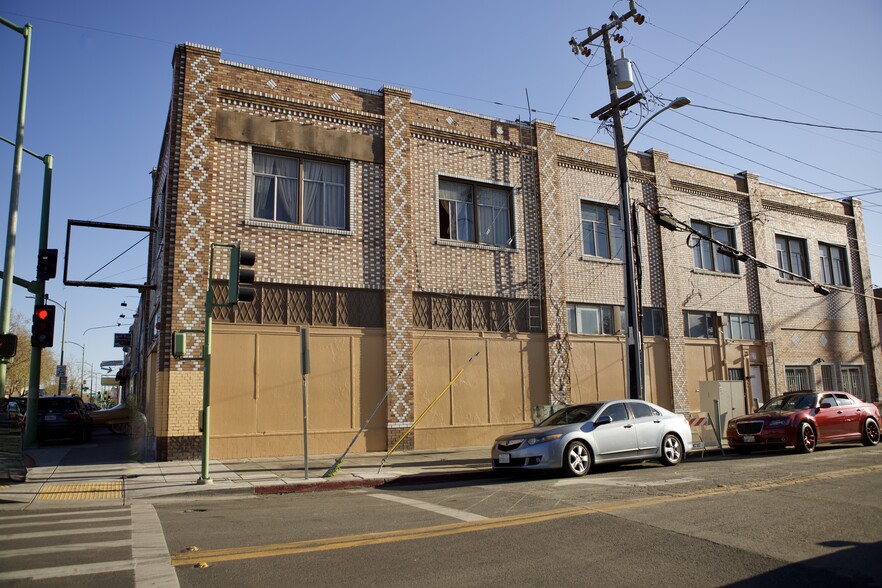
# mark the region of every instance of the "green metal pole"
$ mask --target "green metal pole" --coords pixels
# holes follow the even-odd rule
[[[11,302],[14,268],[14,260],[21,176],[28,79],[32,28],[30,24],[21,28],[4,19],[0,19],[0,23],[22,34],[25,39],[25,46],[22,73],[16,140],[15,146],[10,200],[2,293],[0,297],[0,333],[9,333],[11,314]],[[7,361],[3,360],[0,364],[0,398],[5,394],[6,381]]]
[[[36,429],[38,417],[38,405],[41,365],[41,357],[42,349],[32,344],[31,351],[26,424],[23,439],[23,448],[29,448],[36,444]],[[54,158],[50,153],[43,158],[44,164],[44,180],[41,219],[38,242],[39,249],[46,249],[48,242],[49,219],[53,165]],[[44,303],[45,291],[45,280],[39,278],[35,283],[35,307]]]
[[[201,475],[197,482],[199,484],[212,484],[209,469],[209,437],[210,415],[210,378],[211,356],[213,297],[211,285],[211,279],[213,275],[213,253],[214,247],[212,243],[210,251],[210,261],[205,303],[205,325],[203,351],[203,400],[202,423],[202,452]]]

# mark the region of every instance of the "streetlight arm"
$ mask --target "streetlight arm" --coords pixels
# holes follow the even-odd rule
[[[111,328],[120,326],[118,325],[120,324],[115,324],[111,325],[109,325],[94,327],[88,328],[83,332],[83,336],[84,335],[89,331],[97,329]]]
[[[690,99],[686,97],[678,97],[656,112],[640,125],[633,134],[630,140],[625,145],[625,151],[627,151],[633,141],[642,129],[650,122],[659,115],[669,109],[677,109],[691,103]]]

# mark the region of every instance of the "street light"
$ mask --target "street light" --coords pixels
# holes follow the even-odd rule
[[[82,380],[84,375],[84,371],[85,361],[84,362],[85,354],[85,345],[81,344],[71,341],[62,341],[81,347],[82,351],[81,368],[81,373],[80,375]],[[82,393],[82,389],[80,389],[80,393]]]

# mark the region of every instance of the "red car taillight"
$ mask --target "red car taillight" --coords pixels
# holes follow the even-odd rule
[[[70,420],[79,420],[81,415],[77,412],[67,412],[69,413],[64,413],[63,418]]]

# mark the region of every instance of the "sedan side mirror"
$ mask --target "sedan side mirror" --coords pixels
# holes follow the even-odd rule
[[[823,402],[819,405],[819,409],[828,409],[832,407],[833,406],[829,403],[827,402]]]
[[[595,426],[598,426],[611,423],[613,420],[611,416],[607,415],[598,418],[595,422]]]

